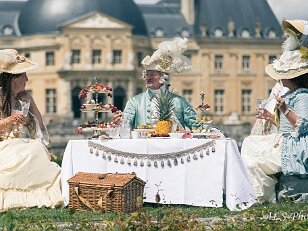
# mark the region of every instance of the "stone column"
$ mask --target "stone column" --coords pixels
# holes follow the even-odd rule
[[[59,80],[59,84],[57,96],[58,109],[58,114],[65,117],[66,118],[73,118],[72,106],[71,95],[71,85],[69,81],[64,80],[60,79],[62,80]]]

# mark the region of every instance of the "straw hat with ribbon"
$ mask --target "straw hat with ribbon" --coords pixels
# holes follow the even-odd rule
[[[295,78],[304,74],[308,73],[308,21],[300,20],[283,20],[282,24],[285,31],[288,35],[288,37],[285,41],[282,46],[283,54],[276,60],[271,64],[267,65],[265,69],[268,74],[273,78],[277,80],[284,79],[290,79]]]
[[[1,73],[20,74],[26,72],[31,71],[37,68],[38,66],[39,65],[29,60],[23,56],[18,54],[17,50],[11,49],[2,49],[4,50],[0,50],[0,75]]]

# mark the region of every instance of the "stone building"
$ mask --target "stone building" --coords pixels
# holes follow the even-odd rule
[[[171,87],[178,93],[186,97],[193,106],[200,105],[200,92],[205,91],[206,102],[211,106],[210,113],[215,123],[223,125],[231,114],[237,113],[240,123],[251,123],[254,119],[257,99],[266,98],[274,83],[264,70],[265,65],[280,54],[282,31],[279,23],[265,0],[162,0],[153,5],[136,5],[133,0],[27,0],[16,1],[0,1],[0,48],[14,48],[39,64],[39,68],[29,74],[28,90],[31,91],[46,121],[61,119],[67,121],[84,118],[79,109],[81,103],[77,97],[79,90],[91,82],[93,76],[98,76],[99,81],[113,88],[113,99],[102,99],[106,102],[113,103],[122,110],[127,98],[143,90],[144,84],[141,75],[142,68],[140,63],[144,56],[151,53],[161,41],[178,36],[189,37],[187,56],[191,58],[193,68],[190,72],[171,76]]]

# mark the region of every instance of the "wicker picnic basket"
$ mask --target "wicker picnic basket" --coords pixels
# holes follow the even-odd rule
[[[129,174],[110,173],[106,174],[88,173],[80,172],[68,180],[69,188],[69,208],[81,211],[91,210],[96,211],[114,211],[126,213],[135,211],[138,205],[142,204],[143,193],[145,182],[138,178],[135,173]]]

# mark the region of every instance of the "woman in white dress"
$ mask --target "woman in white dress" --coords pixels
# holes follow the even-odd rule
[[[63,204],[60,187],[60,167],[55,163],[50,161],[50,155],[45,145],[48,145],[49,141],[48,133],[45,127],[40,113],[32,97],[25,89],[28,78],[25,72],[33,70],[37,67],[37,64],[18,54],[16,50],[10,49],[0,50],[0,137],[0,212],[13,208],[32,207],[56,207]],[[22,138],[21,133],[22,129],[27,130],[29,138]],[[29,106],[29,111],[26,107]]]
[[[266,67],[266,71],[270,76],[276,80],[282,81],[283,85],[289,89],[286,93],[281,96],[275,95],[275,113],[271,113],[265,109],[258,110],[259,114],[257,118],[266,120],[277,127],[278,132],[264,135],[251,135],[243,141],[241,153],[248,170],[257,200],[261,203],[266,201],[269,202],[276,202],[275,188],[277,181],[274,175],[280,172],[285,176],[290,176],[298,180],[308,178],[308,22],[299,20],[284,20],[283,25],[288,37],[283,46],[283,54],[271,64]],[[285,187],[283,191],[278,196],[291,198],[297,201],[307,201],[308,197],[308,190],[300,190],[295,188]]]

